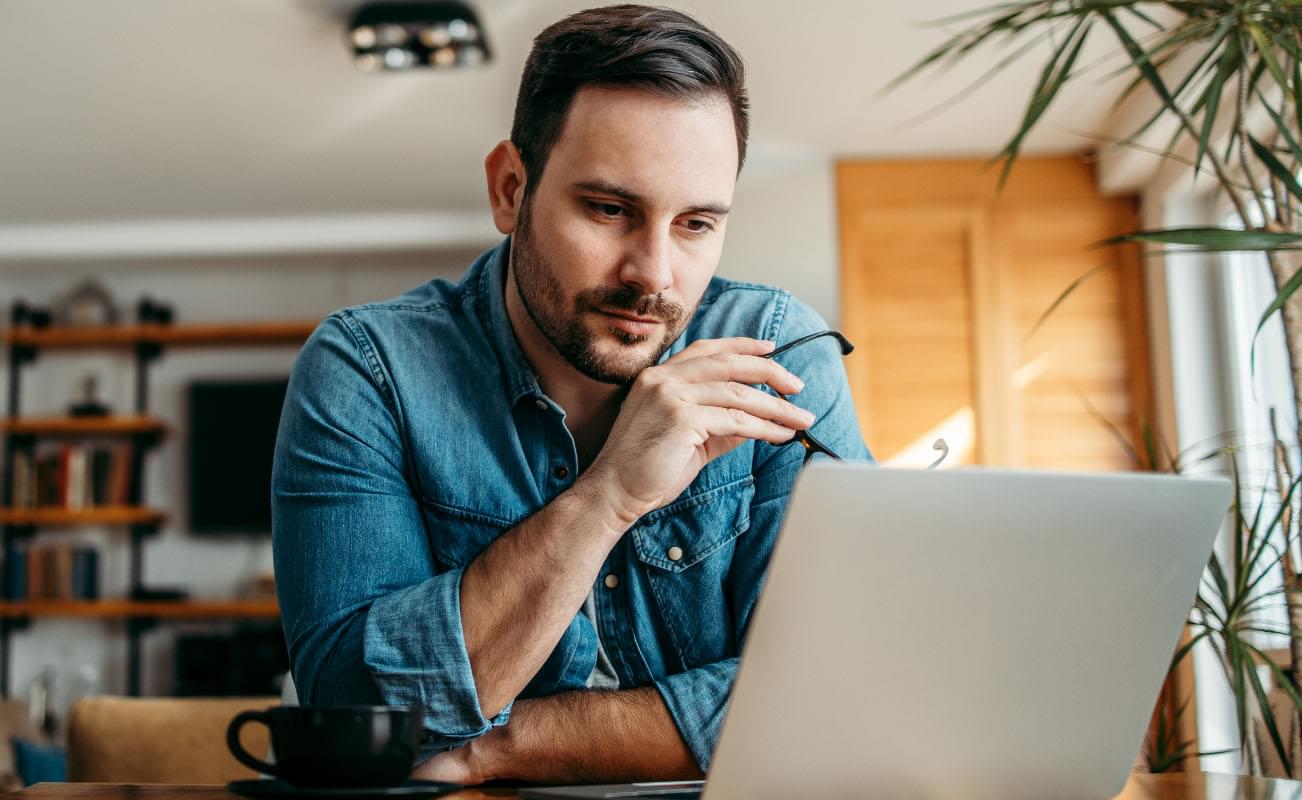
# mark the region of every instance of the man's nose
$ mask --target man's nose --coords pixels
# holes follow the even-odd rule
[[[643,295],[656,295],[672,286],[672,244],[669,230],[647,225],[636,239],[626,256],[619,276],[622,283],[637,287]]]

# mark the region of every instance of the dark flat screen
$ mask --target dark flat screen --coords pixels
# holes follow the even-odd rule
[[[189,511],[191,532],[204,534],[271,533],[270,485],[273,453],[280,414],[288,383],[288,378],[270,380],[194,382],[189,386]]]

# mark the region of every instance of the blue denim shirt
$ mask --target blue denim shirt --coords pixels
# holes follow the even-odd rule
[[[454,747],[509,721],[510,707],[487,719],[480,708],[460,620],[460,583],[465,567],[496,538],[540,509],[572,484],[578,471],[576,449],[561,408],[544,394],[515,338],[505,310],[504,285],[510,238],[477,259],[458,284],[437,279],[386,302],[345,308],[325,317],[297,357],[280,423],[272,481],[275,568],[282,617],[296,686],[304,704],[424,704],[426,752]],[[798,444],[782,447],[749,441],[707,465],[677,500],[642,517],[609,553],[594,589],[601,638],[623,688],[655,685],[701,769],[708,767],[766,565],[805,451]],[[700,338],[747,336],[785,342],[826,327],[817,314],[783,290],[714,278],[688,326],[664,358]],[[808,385],[793,401],[817,414],[814,435],[846,458],[866,458],[837,344],[823,338],[778,358]],[[597,633],[578,608],[575,617],[521,698],[583,689],[596,659]]]

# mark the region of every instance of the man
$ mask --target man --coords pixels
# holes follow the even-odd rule
[[[865,458],[837,345],[826,337],[767,360],[774,346],[826,328],[815,313],[780,289],[713,279],[746,142],[747,109],[741,60],[718,36],[680,12],[618,5],[575,14],[540,33],[524,70],[512,131],[485,159],[490,205],[505,242],[479,257],[458,285],[436,280],[390,301],[340,310],[322,322],[298,357],[282,419],[273,477],[275,560],[283,619],[298,692],[305,704],[424,704],[426,756],[416,775],[468,783],[500,778],[563,782],[699,776],[707,768],[768,557],[805,450],[789,442],[806,428],[843,457]]]

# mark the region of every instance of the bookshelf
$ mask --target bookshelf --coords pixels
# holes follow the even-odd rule
[[[278,619],[278,606],[274,600],[260,601],[187,601],[173,602],[117,600],[98,600],[94,601],[50,601],[0,602],[0,617],[11,618],[42,617],[115,619],[141,618],[186,620],[203,619]]]
[[[0,599],[0,696],[10,696],[10,634],[43,618],[72,618],[125,622],[128,641],[127,694],[139,695],[141,683],[141,638],[152,626],[162,621],[278,619],[276,601],[164,601],[135,599],[142,591],[143,543],[169,520],[166,512],[143,503],[143,467],[145,455],[165,439],[169,426],[148,414],[149,369],[168,347],[300,346],[318,324],[312,320],[247,323],[147,324],[52,328],[10,327],[1,336],[9,356],[7,417],[0,419],[0,436],[4,443],[3,491],[0,495],[0,527],[6,570],[21,546],[34,538],[38,530],[98,526],[127,530],[130,541],[129,597],[116,599]],[[41,350],[126,350],[134,353],[134,413],[99,417],[22,417],[19,399],[23,367],[34,363]],[[15,507],[14,461],[21,454],[32,456],[39,441],[108,439],[129,442],[125,497],[115,497],[105,504],[71,507],[31,504]],[[7,597],[5,575],[0,572],[0,598]]]
[[[103,417],[47,417],[0,420],[0,431],[14,436],[35,436],[51,438],[61,437],[76,438],[90,436],[149,435],[163,437],[167,431],[166,423],[146,415],[116,415]]]
[[[92,525],[162,525],[167,519],[166,513],[159,510],[134,506],[100,506],[80,509],[71,509],[59,507],[0,508],[0,524],[17,526],[70,527]]]

